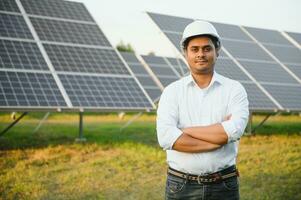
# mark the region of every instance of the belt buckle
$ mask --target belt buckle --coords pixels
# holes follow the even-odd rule
[[[198,175],[197,180],[198,184],[202,184],[200,180],[201,175]]]

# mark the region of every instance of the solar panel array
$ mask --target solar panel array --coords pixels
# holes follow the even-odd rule
[[[215,68],[217,72],[228,77],[239,81],[243,84],[247,91],[250,104],[250,109],[256,111],[282,110],[301,111],[301,49],[291,43],[282,33],[278,31],[232,25],[219,23],[213,23],[222,39],[223,48],[216,64]],[[147,13],[151,18],[178,50],[181,51],[179,46],[182,33],[185,27],[195,19],[191,19],[171,16],[153,13]],[[286,33],[300,45],[301,33]]]
[[[98,26],[82,3],[59,0],[0,0],[0,7],[0,105],[1,109],[55,109],[59,108],[68,109],[82,109],[111,110],[130,109],[139,110],[152,109],[154,106],[151,100],[142,87],[137,79],[122,59],[119,53],[113,48],[104,34]]]

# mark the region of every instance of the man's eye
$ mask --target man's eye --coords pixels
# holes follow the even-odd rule
[[[204,51],[207,52],[211,51],[211,47],[208,47],[204,48]]]

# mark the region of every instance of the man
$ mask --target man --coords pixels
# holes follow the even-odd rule
[[[239,140],[242,135],[247,124],[249,113],[247,95],[245,90],[239,82],[230,79],[218,74],[213,69],[221,48],[220,38],[215,28],[210,23],[203,21],[194,21],[186,27],[183,33],[181,44],[182,49],[190,69],[190,75],[183,78],[173,83],[166,87],[161,96],[157,113],[157,132],[159,144],[167,153],[168,172],[165,195],[166,199],[220,199],[224,200],[233,199],[239,199],[238,172],[235,166]]]

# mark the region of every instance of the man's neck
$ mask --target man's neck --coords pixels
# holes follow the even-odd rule
[[[209,86],[209,85],[211,81],[213,76],[213,71],[212,73],[206,74],[192,74],[193,77],[198,86],[202,89],[203,89]]]

